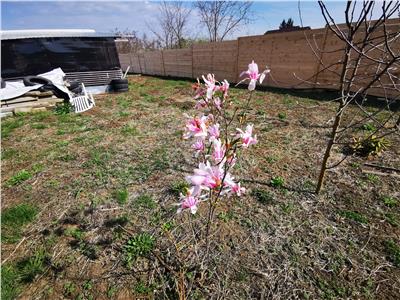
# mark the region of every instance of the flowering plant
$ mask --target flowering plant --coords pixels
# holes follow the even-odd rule
[[[232,175],[232,169],[242,151],[257,143],[257,137],[253,133],[253,124],[244,125],[245,119],[245,113],[248,107],[258,79],[261,84],[269,70],[259,73],[257,64],[253,62],[248,65],[248,71],[242,72],[241,76],[246,76],[240,83],[249,80],[249,96],[244,107],[234,107],[229,98],[229,81],[218,82],[213,73],[202,77],[204,85],[199,80],[193,85],[194,95],[196,102],[195,108],[200,112],[196,115],[187,117],[186,128],[183,138],[192,141],[191,148],[194,152],[194,156],[197,160],[198,166],[186,179],[191,186],[181,197],[178,213],[188,210],[193,214],[197,213],[199,207],[204,202],[209,202],[208,218],[206,236],[208,238],[209,227],[212,220],[216,205],[221,199],[233,195],[240,196],[247,191]],[[231,125],[238,115],[242,116],[239,120],[239,125],[244,127],[231,130]],[[229,116],[228,109],[233,109],[233,116]],[[239,109],[243,109],[241,115]]]

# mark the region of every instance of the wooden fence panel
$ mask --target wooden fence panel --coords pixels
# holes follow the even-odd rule
[[[214,73],[217,80],[221,81],[226,78],[228,81],[232,82],[236,81],[237,75],[237,70],[238,48],[238,41],[236,40],[234,41],[228,41],[213,43],[212,50],[213,50],[212,57],[213,60],[212,73]]]
[[[163,66],[162,56],[162,52],[160,51],[153,51],[149,52],[145,52],[144,54],[144,58],[146,67],[146,73],[150,75],[164,75]]]
[[[209,73],[213,73],[213,48],[215,43],[206,43],[202,44],[199,44],[193,45],[193,74],[194,78],[201,78],[202,75],[206,75]]]
[[[192,48],[186,49],[178,49],[164,50],[163,52],[165,75],[169,76],[180,77],[186,77],[191,78],[193,77],[192,66]]]
[[[119,54],[121,65],[124,71],[129,63],[132,72],[153,75],[164,75],[178,77],[196,78],[213,72],[218,80],[226,79],[232,83],[240,81],[239,76],[240,72],[247,70],[249,63],[253,60],[257,63],[261,72],[267,66],[272,70],[262,85],[286,88],[315,88],[338,89],[340,85],[341,62],[343,58],[344,43],[326,28],[312,30],[278,33],[256,36],[241,37],[234,41],[227,41],[214,43],[196,44],[192,48],[167,50],[127,55],[122,49]],[[367,60],[361,66],[358,76],[358,84],[354,85],[353,92],[364,85],[375,74],[378,64]],[[400,19],[392,19],[387,26],[387,30],[394,34],[400,32]],[[378,85],[368,91],[370,95],[385,96],[384,89]],[[374,58],[379,58],[382,54],[381,50],[370,50],[369,55]],[[392,84],[393,78],[382,77],[382,84]],[[400,39],[396,38],[398,42],[393,44],[393,49],[398,53],[400,49]],[[398,92],[390,89],[387,94],[391,97],[399,97]],[[394,70],[393,75],[400,77],[400,70]],[[399,79],[395,79],[398,85],[400,85]]]

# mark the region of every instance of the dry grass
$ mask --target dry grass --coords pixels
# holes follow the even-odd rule
[[[28,205],[36,212],[18,230],[19,235],[2,241],[3,276],[2,283],[2,298],[10,299],[19,294],[22,299],[142,299],[148,297],[158,299],[176,299],[179,280],[174,273],[179,263],[176,248],[184,256],[205,255],[200,243],[197,248],[190,247],[195,239],[192,230],[199,236],[202,230],[204,206],[197,217],[190,221],[188,214],[175,216],[177,196],[185,176],[194,166],[192,158],[184,149],[189,146],[181,137],[186,113],[192,114],[194,102],[189,98],[190,82],[131,76],[129,93],[99,96],[94,109],[82,115],[45,113],[20,116],[3,121],[2,158],[2,216],[21,204]],[[245,197],[224,202],[218,210],[211,247],[211,259],[208,270],[186,269],[184,275],[188,299],[346,299],[397,299],[400,292],[399,204],[399,176],[369,175],[362,172],[364,159],[352,156],[339,167],[329,172],[325,192],[317,197],[312,193],[329,126],[329,120],[335,109],[336,103],[277,92],[256,92],[249,121],[254,122],[259,142],[242,160],[236,171],[249,191]],[[373,162],[400,169],[399,137],[391,137],[391,147]],[[285,180],[282,188],[272,187],[270,180],[279,176]],[[237,101],[246,90],[232,89],[232,100]],[[129,239],[143,248],[125,248]],[[350,108],[349,116],[359,113],[355,108]],[[335,151],[333,158],[340,158],[342,154]],[[146,234],[155,239],[153,245]],[[10,221],[1,228],[6,231]],[[131,261],[127,263],[127,250]],[[176,238],[175,246],[170,242]]]

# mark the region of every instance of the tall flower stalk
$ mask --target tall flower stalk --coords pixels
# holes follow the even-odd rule
[[[189,211],[193,214],[197,213],[199,208],[204,202],[208,202],[207,222],[205,232],[207,256],[209,251],[209,242],[210,226],[213,220],[216,207],[219,202],[233,196],[241,196],[247,191],[232,174],[234,166],[243,151],[247,150],[251,146],[257,143],[257,137],[253,133],[253,124],[244,125],[246,118],[246,112],[249,108],[251,99],[257,80],[262,83],[269,69],[259,73],[257,64],[252,61],[247,71],[242,72],[241,76],[246,76],[240,83],[249,80],[249,95],[244,106],[235,107],[229,99],[229,82],[225,80],[221,82],[216,80],[213,73],[202,77],[204,83],[197,82],[193,86],[196,102],[195,108],[199,111],[195,116],[187,116],[186,128],[183,138],[192,140],[191,148],[193,155],[197,160],[198,166],[186,179],[191,186],[185,194],[181,194],[181,202],[179,206],[178,213]],[[239,128],[232,129],[232,124],[237,116],[239,120]],[[233,110],[233,116],[229,115],[228,110]]]

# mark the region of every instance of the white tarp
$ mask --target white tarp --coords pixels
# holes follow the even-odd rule
[[[39,84],[32,86],[25,86],[22,80],[17,81],[6,81],[6,87],[0,90],[0,99],[5,100],[17,97],[23,95],[28,92],[40,88],[44,84]],[[68,94],[69,98],[71,98],[71,95],[68,89],[64,84],[63,79],[65,75],[61,68],[56,68],[49,72],[36,75],[42,77],[43,77],[49,80],[60,90]]]

